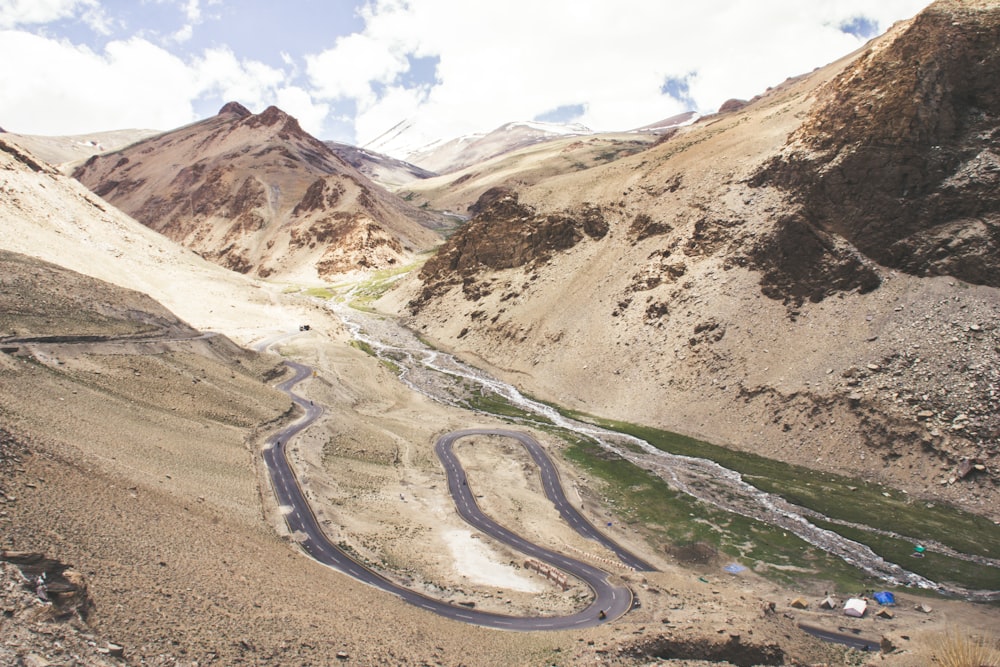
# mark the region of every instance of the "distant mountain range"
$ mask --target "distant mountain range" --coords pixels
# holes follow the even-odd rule
[[[417,145],[411,134],[412,125],[405,121],[398,124],[384,134],[365,145],[366,149],[391,155],[433,172],[440,173],[449,173],[525,146],[571,135],[589,135],[593,133],[590,129],[578,124],[561,124],[532,121],[509,122],[488,133],[467,135],[452,139]]]
[[[393,156],[397,159],[437,174],[450,174],[526,147],[566,137],[598,136],[604,134],[665,134],[698,119],[697,112],[689,111],[627,131],[608,133],[597,133],[581,124],[564,124],[535,121],[508,122],[489,132],[465,135],[454,138],[427,142],[417,135],[411,122],[403,121],[364,146],[364,151]],[[734,100],[727,103],[732,107]]]

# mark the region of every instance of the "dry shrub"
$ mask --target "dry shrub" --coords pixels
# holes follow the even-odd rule
[[[932,637],[926,642],[928,646],[928,654],[932,662],[943,667],[1000,667],[1000,651],[997,647],[998,643],[995,637],[972,636],[950,627],[946,632]]]

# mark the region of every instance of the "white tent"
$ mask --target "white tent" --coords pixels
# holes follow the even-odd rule
[[[845,615],[855,617],[863,617],[867,607],[867,603],[865,600],[857,598],[851,598],[845,603],[844,610]]]

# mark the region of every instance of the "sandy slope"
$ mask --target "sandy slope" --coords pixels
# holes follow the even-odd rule
[[[279,289],[262,282],[256,282],[206,262],[196,255],[132,220],[73,180],[59,175],[50,168],[28,169],[9,152],[0,151],[0,184],[4,195],[0,200],[0,212],[5,223],[0,229],[0,243],[6,249],[34,256],[112,283],[149,294],[196,328],[221,331],[242,341],[259,334],[248,332],[263,329],[281,330],[299,322],[303,314],[287,306],[277,306],[274,292]]]
[[[5,139],[20,146],[49,163],[68,173],[78,164],[95,155],[114,150],[159,133],[159,130],[139,129],[117,130],[81,135],[60,136],[30,135],[11,133],[5,133]]]

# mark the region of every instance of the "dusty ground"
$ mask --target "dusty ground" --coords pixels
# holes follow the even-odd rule
[[[612,531],[663,570],[641,576],[610,567],[636,591],[643,606],[617,623],[590,631],[515,635],[454,624],[405,605],[307,560],[287,541],[256,456],[261,434],[248,425],[275,421],[289,403],[262,382],[273,363],[245,361],[239,374],[202,342],[153,351],[130,347],[113,354],[95,347],[37,348],[36,362],[3,354],[3,420],[25,449],[17,466],[4,472],[4,547],[43,551],[74,565],[87,577],[94,604],[89,629],[102,639],[126,646],[126,660],[151,664],[327,664],[338,651],[352,664],[635,664],[646,643],[664,637],[679,643],[701,640],[725,646],[738,634],[743,645],[778,643],[790,660],[838,663],[839,650],[804,637],[794,624],[821,614],[790,609],[787,602],[804,593],[815,608],[822,590],[781,590],[751,573],[725,574],[722,562],[682,565],[645,544],[637,533]],[[519,556],[474,534],[455,517],[431,446],[437,433],[490,422],[436,404],[404,388],[378,361],[347,345],[346,334],[334,320],[315,309],[312,332],[292,338],[279,351],[315,365],[319,373],[300,387],[306,397],[328,406],[327,418],[296,443],[294,460],[334,540],[343,540],[392,576],[449,599],[520,613],[557,613],[571,608],[579,587],[563,593],[518,566]],[[484,507],[506,523],[546,544],[587,557],[608,557],[566,530],[537,491],[537,479],[522,450],[500,439],[481,437],[460,443],[459,451]],[[885,632],[912,637],[896,641],[908,652],[885,663],[910,664],[920,633],[957,623],[986,628],[995,615],[956,603],[935,603],[931,616],[911,611],[912,600],[903,599],[897,619],[849,621],[830,613],[819,622],[856,627],[875,639]],[[598,525],[617,518],[600,504],[601,490],[562,460],[563,481]],[[534,434],[559,458],[560,443],[543,433]],[[775,602],[775,614],[761,612],[766,602]],[[233,330],[248,332],[251,320]]]

